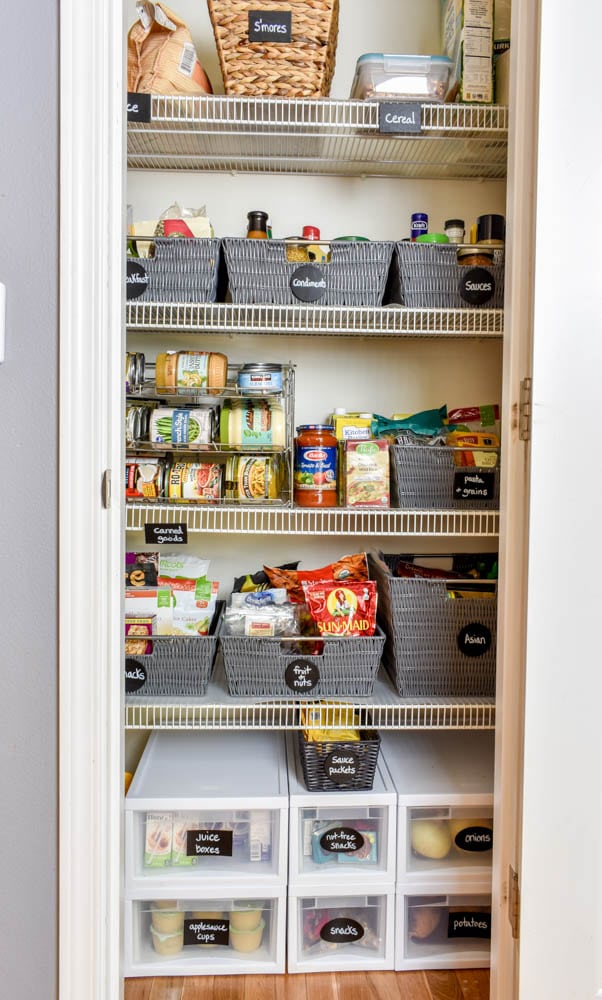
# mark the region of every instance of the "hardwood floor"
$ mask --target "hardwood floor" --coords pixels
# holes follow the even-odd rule
[[[458,970],[450,971],[324,973],[326,974],[267,976],[216,976],[176,978],[165,977],[130,979],[125,980],[125,1000],[489,1000],[489,970]]]

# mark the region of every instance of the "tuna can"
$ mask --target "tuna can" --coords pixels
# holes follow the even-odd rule
[[[282,391],[283,381],[283,370],[282,365],[269,363],[248,363],[241,368],[238,374],[238,386],[247,392],[270,393]]]

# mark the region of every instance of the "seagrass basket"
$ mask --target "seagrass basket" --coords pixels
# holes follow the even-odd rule
[[[315,98],[328,96],[334,70],[338,27],[339,0],[260,0],[207,0],[216,42],[226,95],[255,97],[268,96],[284,98]],[[278,33],[268,33],[260,41],[250,41],[250,35],[257,31],[256,21],[251,18],[251,12],[265,14],[264,23],[272,15],[278,17],[290,13],[290,41],[274,41]]]

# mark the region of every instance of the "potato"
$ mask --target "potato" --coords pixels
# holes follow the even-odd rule
[[[447,820],[414,820],[411,824],[411,844],[414,852],[423,857],[433,859],[443,859],[448,855],[452,845],[452,840]]]

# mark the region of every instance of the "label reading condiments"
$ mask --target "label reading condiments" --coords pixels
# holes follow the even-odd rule
[[[274,11],[256,10],[249,10],[248,15],[248,42],[291,43],[292,39],[292,18],[291,11],[281,10]]]
[[[293,295],[298,299],[302,301],[309,302],[316,301],[324,296],[327,290],[327,281],[323,270],[315,265],[302,265],[294,270],[290,279],[290,287]]]

